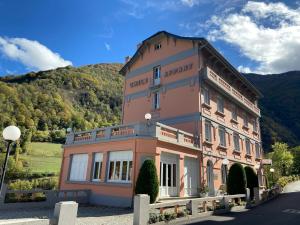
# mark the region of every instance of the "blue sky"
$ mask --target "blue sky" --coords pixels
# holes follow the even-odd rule
[[[236,67],[243,72],[276,73],[292,70],[300,70],[300,2],[294,1],[256,1],[234,0],[124,0],[112,0],[108,1],[92,0],[85,1],[81,0],[0,0],[0,75],[17,74],[54,68],[71,64],[75,66],[106,62],[124,62],[124,56],[133,55],[138,43],[157,31],[164,30],[183,36],[199,36],[208,38],[217,49]]]

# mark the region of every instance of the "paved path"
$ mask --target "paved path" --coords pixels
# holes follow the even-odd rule
[[[226,214],[218,216],[213,216],[205,218],[199,222],[191,224],[196,225],[300,225],[300,181],[287,185],[282,194],[278,197],[251,210],[245,210],[242,212],[233,212]]]
[[[80,207],[78,213],[78,217],[76,225],[118,225],[132,225],[133,219],[132,210],[128,209],[117,208],[109,207],[100,207]],[[20,222],[25,225],[32,225],[30,224],[39,225],[49,225],[49,219],[53,214],[53,209],[23,209],[21,210],[0,210],[0,225],[7,225],[20,224]]]

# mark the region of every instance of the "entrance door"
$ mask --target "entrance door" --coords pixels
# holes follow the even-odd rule
[[[198,195],[199,174],[199,166],[198,159],[191,158],[189,157],[185,157],[184,160],[184,182],[185,196],[194,196]]]
[[[208,161],[207,164],[207,181],[209,192],[209,196],[213,196],[215,195],[214,186],[214,180],[213,167],[213,163],[210,161]]]
[[[178,196],[178,159],[176,155],[168,154],[162,154],[161,156],[160,171],[160,197],[173,197]]]

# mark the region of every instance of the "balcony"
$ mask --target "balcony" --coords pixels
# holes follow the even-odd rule
[[[204,75],[204,79],[205,79],[209,82],[214,85],[218,88],[220,88],[226,92],[224,93],[226,93],[247,109],[249,111],[253,113],[258,116],[260,116],[260,109],[254,104],[245,97],[238,91],[235,89],[223,79],[219,76],[211,69],[208,67],[206,67],[206,70]]]
[[[72,132],[67,135],[66,142],[65,146],[79,145],[84,144],[90,144],[108,141],[115,140],[124,140],[138,136],[139,137],[152,137],[156,138],[161,141],[167,142],[194,149],[199,150],[198,139],[194,135],[172,127],[156,122],[151,124],[141,123],[134,124],[128,125],[123,125],[104,128],[98,128],[93,130],[76,132]]]

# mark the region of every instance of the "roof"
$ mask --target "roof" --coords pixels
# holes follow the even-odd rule
[[[204,38],[200,37],[186,37],[173,34],[166,31],[159,31],[146,39],[140,44],[137,50],[131,59],[121,68],[120,73],[124,75],[125,75],[126,71],[126,69],[134,63],[145,46],[158,36],[168,36],[177,39],[194,41],[198,41],[201,42],[203,48],[207,50],[212,54],[228,68],[233,74],[252,91],[257,97],[261,97],[263,96],[260,91],[255,88],[251,82],[247,80],[244,76],[240,74],[240,72],[236,70],[236,68],[229,63],[208,41]]]

